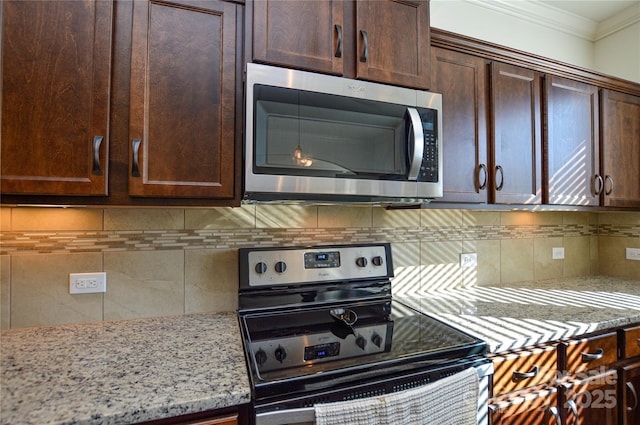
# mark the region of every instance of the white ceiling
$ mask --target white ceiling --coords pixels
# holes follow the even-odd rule
[[[636,5],[640,4],[640,0],[626,0],[622,1],[618,0],[539,0],[548,5],[599,23],[611,18]]]

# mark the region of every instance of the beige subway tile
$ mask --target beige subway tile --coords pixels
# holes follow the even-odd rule
[[[289,205],[261,205],[255,207],[256,223],[256,228],[317,228],[318,224],[318,212],[317,207],[313,206]]]
[[[12,231],[11,222],[12,208],[4,207],[0,207],[0,231]]]
[[[373,227],[378,228],[392,228],[415,227],[420,227],[420,209],[388,209],[380,207],[374,207],[372,211],[373,215]]]
[[[184,210],[180,209],[158,208],[121,208],[104,209],[104,230],[179,230],[184,229]]]
[[[535,213],[531,212],[523,211],[502,211],[501,214],[501,219],[500,224],[505,225],[531,225],[535,224]]]
[[[185,229],[208,229],[231,228],[255,228],[255,206],[243,206],[238,208],[229,208],[185,209]]]
[[[421,210],[421,227],[462,227],[462,210],[436,209],[430,209],[426,208]]]
[[[109,252],[104,254],[104,269],[107,273],[107,291],[104,302],[104,320],[111,320],[184,314],[184,251],[133,251],[131,252]]]
[[[611,212],[609,213],[602,213],[598,214],[598,223],[601,224],[630,225],[635,225],[640,224],[640,212]]]
[[[543,212],[537,212],[531,214],[533,218],[533,223],[537,225],[559,225],[563,224],[563,212],[549,211]]]
[[[584,212],[579,212],[569,211],[563,213],[563,224],[587,225],[591,224],[591,216],[595,214]]]
[[[463,210],[462,215],[462,222],[463,226],[493,226],[500,225],[501,213],[496,211],[481,211]]]
[[[392,279],[392,292],[396,295],[414,293],[419,292],[421,288],[421,273],[420,242],[412,242],[410,243],[392,243],[392,258],[394,270],[394,276]]]
[[[238,259],[237,250],[221,250],[208,249],[204,250],[193,250],[185,251],[185,313],[211,312],[225,312],[236,311],[238,304]]]
[[[626,260],[626,248],[640,248],[640,238],[634,238],[612,237],[601,236],[598,241],[599,245],[599,263],[600,273],[607,276],[624,277],[640,279],[640,261]]]
[[[13,256],[11,260],[11,328],[99,321],[103,319],[103,293],[69,295],[69,273],[85,273],[102,271],[102,255],[97,253],[81,254],[61,254]],[[107,291],[109,288],[109,279],[107,279]]]
[[[563,237],[549,237],[547,238],[538,238],[534,239],[534,280],[541,280],[563,277],[563,268],[565,259],[552,259],[552,248],[557,247],[563,247]]]
[[[372,227],[373,219],[372,206],[318,206],[318,228],[346,228],[361,227],[368,228]]]
[[[35,208],[27,207],[21,208],[12,208],[11,223],[12,231],[60,231],[83,230],[102,230],[102,209],[82,208]]]
[[[423,242],[421,245],[421,262],[423,269],[421,279],[423,291],[449,289],[462,286],[463,282],[462,270],[459,265],[459,257],[462,250],[462,241],[454,241],[452,242]]]
[[[500,244],[500,240],[473,240],[473,241],[463,241],[463,253],[476,253],[478,264],[476,268],[469,268],[463,269],[463,273],[465,286],[482,285],[495,284],[500,282],[500,261],[501,255]]]
[[[590,236],[584,236],[582,237],[564,237],[565,256],[563,277],[588,276],[591,274],[591,265]]]
[[[8,329],[10,326],[10,282],[11,271],[10,262],[10,257],[5,255],[0,256],[0,329]]]
[[[501,282],[506,283],[533,280],[534,276],[534,244],[533,239],[504,239],[500,241],[501,245],[501,259],[500,264]]]

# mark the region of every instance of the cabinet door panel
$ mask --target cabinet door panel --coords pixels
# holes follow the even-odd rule
[[[178,5],[161,2],[134,2],[131,92],[130,142],[131,142],[129,193],[135,196],[193,197],[229,198],[233,196],[234,163],[236,58],[236,5],[212,0],[204,1],[182,2]]]
[[[565,423],[580,425],[614,425],[618,424],[618,398],[616,386],[618,380],[617,373],[614,369],[604,373],[586,378],[582,380],[563,385],[562,398],[563,413],[565,415]]]
[[[542,199],[541,174],[541,162],[540,77],[536,72],[522,68],[494,62],[492,68],[493,129],[495,166],[493,170],[496,181],[495,203],[540,204]]]
[[[640,391],[640,361],[632,364],[624,366],[621,370],[620,395],[620,412],[622,416],[621,425],[635,425],[640,424],[640,400],[638,399]]]
[[[339,0],[317,1],[282,0],[260,0],[253,3],[253,60],[341,75],[343,71],[343,54],[336,55],[341,47],[343,51],[347,36],[346,32],[353,29],[345,28],[343,20],[343,2]]]
[[[107,195],[109,96],[113,2],[88,1],[2,1],[2,83],[1,180],[0,191],[4,194]]]
[[[404,86],[426,89],[430,88],[430,44],[429,21],[429,1],[412,1],[380,0],[378,1],[356,1],[357,59],[357,78]]]
[[[605,178],[604,205],[622,207],[640,206],[640,157],[640,97],[628,95],[603,89],[602,94],[602,172]]]
[[[598,91],[597,87],[556,77],[550,76],[546,80],[547,116],[548,203],[558,205],[599,205],[599,199],[595,190],[601,190],[604,181],[598,179],[599,173],[599,122]]]
[[[433,91],[443,94],[443,126],[444,196],[436,201],[486,203],[488,182],[487,163],[487,132],[486,109],[487,66],[484,59],[478,57],[434,47],[432,51],[432,71]]]

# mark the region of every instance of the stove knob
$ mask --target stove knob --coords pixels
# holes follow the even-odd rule
[[[365,257],[358,257],[355,262],[358,267],[364,267],[367,265],[367,261]]]
[[[259,349],[255,354],[255,359],[258,366],[262,366],[267,360],[267,355],[265,351],[261,349]]]
[[[275,265],[275,271],[278,273],[283,273],[286,271],[287,267],[286,263],[283,261],[278,261]]]
[[[383,264],[383,260],[381,256],[376,256],[372,258],[372,263],[376,266],[380,266]]]
[[[283,361],[286,357],[287,356],[286,351],[283,347],[279,346],[275,351],[274,355],[275,355],[276,360],[278,360],[281,364]]]
[[[362,349],[363,350],[364,350],[367,344],[367,342],[365,338],[361,335],[359,335],[356,339],[356,345]]]
[[[266,263],[262,262],[260,262],[255,265],[255,269],[256,273],[260,274],[264,274],[267,270],[267,266]]]
[[[382,338],[379,334],[375,333],[374,333],[371,338],[371,340],[377,347],[381,347],[382,342]]]

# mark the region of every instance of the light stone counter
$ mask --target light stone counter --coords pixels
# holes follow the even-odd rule
[[[123,424],[176,416],[248,403],[250,399],[250,390],[237,318],[234,313],[193,315],[20,329],[3,331],[0,337],[1,368],[0,393],[0,424]]]
[[[495,353],[567,338],[600,330],[617,328],[634,323],[640,323],[640,281],[598,276],[561,279],[459,288],[413,294],[409,297],[397,297],[413,307],[486,341],[491,352]]]

